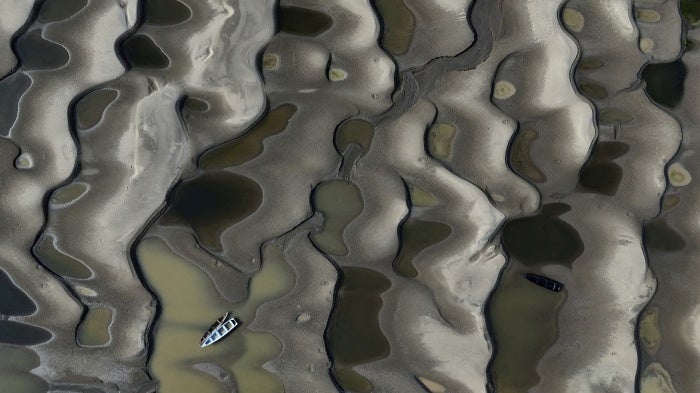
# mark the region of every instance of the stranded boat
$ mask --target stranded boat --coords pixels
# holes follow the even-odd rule
[[[561,283],[552,279],[539,275],[527,273],[523,274],[524,278],[539,286],[554,292],[559,292],[563,289],[564,285]]]
[[[238,321],[232,316],[230,312],[226,312],[219,318],[216,321],[205,333],[200,342],[202,348],[210,345],[218,341],[235,329],[238,325]]]

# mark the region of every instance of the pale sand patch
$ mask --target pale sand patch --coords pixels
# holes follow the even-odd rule
[[[677,393],[674,387],[670,376],[660,363],[654,362],[647,367],[644,371],[641,379],[640,390],[641,393]]]
[[[692,177],[688,171],[679,163],[671,164],[668,170],[668,174],[669,182],[674,186],[684,186],[688,185],[691,181]]]
[[[574,9],[566,7],[568,8],[564,8],[562,15],[563,20],[566,27],[575,32],[581,32],[585,24],[585,19],[583,15],[578,11]]]
[[[495,83],[493,93],[493,97],[500,100],[504,100],[509,98],[513,96],[516,92],[516,88],[511,82],[504,80],[500,80]]]
[[[653,39],[645,37],[645,38],[640,39],[639,46],[642,52],[649,54],[654,48],[655,44],[655,43]]]
[[[661,20],[661,16],[657,11],[649,9],[638,9],[636,15],[638,21],[646,23],[655,23]]]

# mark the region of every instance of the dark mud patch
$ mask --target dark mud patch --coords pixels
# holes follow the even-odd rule
[[[217,252],[222,251],[220,237],[225,230],[254,213],[262,202],[262,190],[256,181],[242,175],[223,171],[205,172],[190,180],[185,181],[178,185],[169,197],[169,207],[161,220],[163,225],[173,225],[184,224],[190,226],[194,231],[202,245]]]
[[[682,250],[687,245],[681,234],[667,224],[664,218],[655,218],[647,223],[644,228],[645,240],[646,247],[663,252],[673,252]]]
[[[191,11],[186,5],[179,1],[175,0],[146,0],[143,6],[144,24],[160,26],[175,25],[183,22],[187,20],[191,17]]]
[[[0,314],[19,316],[31,315],[37,310],[36,306],[32,300],[17,286],[12,281],[5,271],[0,268]]]
[[[282,32],[297,35],[312,37],[318,36],[329,29],[333,24],[333,19],[328,15],[322,12],[306,8],[290,6],[280,6],[277,14],[279,19],[279,27]]]
[[[52,336],[50,332],[45,329],[35,326],[13,321],[4,320],[0,320],[0,343],[19,345],[36,345],[48,341]]]
[[[167,68],[170,63],[169,59],[150,37],[142,34],[137,34],[125,40],[121,46],[121,50],[126,60],[131,67],[138,68],[163,69]]]
[[[684,89],[684,84],[687,73],[687,69],[680,59],[673,62],[652,64],[647,64],[641,72],[641,78],[646,82],[646,91],[650,98],[657,103],[663,106],[673,108],[679,103],[683,95]]]
[[[580,237],[575,228],[552,213],[552,209],[559,209],[561,204],[554,207],[544,206],[541,212],[533,216],[515,219],[509,222],[504,226],[502,239],[503,245],[507,253],[524,264],[529,266],[543,264],[557,264],[570,266],[576,258],[583,253],[584,246]]]
[[[619,142],[599,142],[594,149],[590,159],[581,172],[579,176],[579,181],[582,188],[586,190],[610,196],[615,195],[619,187],[623,174],[622,168],[611,160],[622,156],[629,151],[629,145]]]

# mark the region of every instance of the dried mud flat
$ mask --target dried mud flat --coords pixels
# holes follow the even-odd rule
[[[700,217],[699,162],[700,2],[693,0],[27,0],[3,4],[0,14],[0,150],[2,189],[0,196],[0,389],[4,392],[443,392],[694,393],[700,391]],[[201,350],[198,339],[214,319],[231,309],[243,326],[216,345]]]

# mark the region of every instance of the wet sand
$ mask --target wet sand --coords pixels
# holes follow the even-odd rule
[[[0,384],[13,391],[170,392],[543,392],[695,392],[700,390],[700,312],[696,262],[698,222],[697,91],[700,10],[694,1],[476,0],[374,0],[365,2],[309,0],[204,2],[192,0],[36,0],[10,5],[0,16],[0,155],[3,184],[0,213],[4,219],[0,264]],[[231,310],[241,325],[220,343],[201,349],[198,341],[211,322]]]

